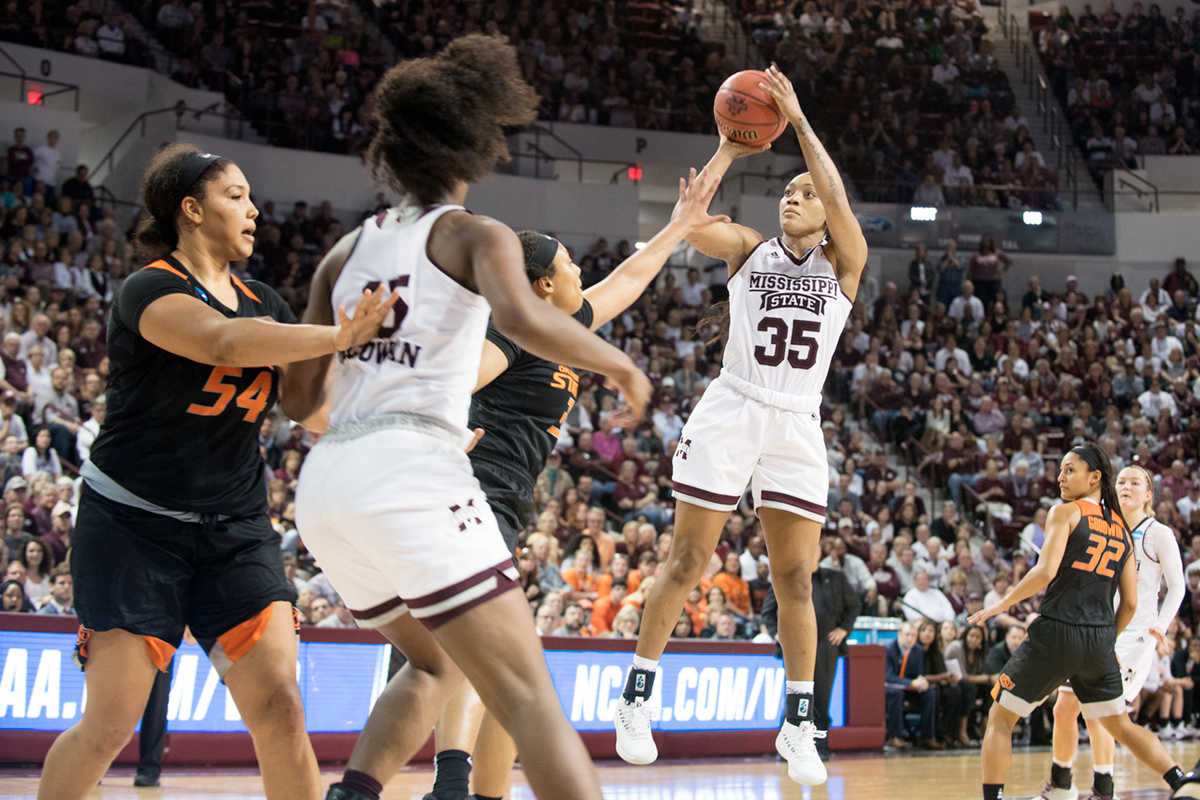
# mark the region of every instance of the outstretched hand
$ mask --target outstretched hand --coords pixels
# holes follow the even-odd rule
[[[803,116],[801,108],[792,83],[773,63],[766,71],[767,77],[767,82],[759,82],[759,87],[770,93],[785,118],[795,127]]]
[[[968,623],[976,625],[981,625],[987,620],[1000,614],[1005,612],[1008,606],[1003,605],[1003,600],[977,612],[968,618]]]
[[[693,167],[689,174],[689,179],[680,178],[679,193],[679,200],[672,213],[672,221],[681,223],[690,231],[695,231],[714,223],[727,223],[732,220],[727,215],[709,215],[707,210],[720,183],[720,175],[710,172],[707,167],[697,173]]]
[[[374,290],[365,289],[363,295],[356,307],[353,317],[348,316],[344,306],[338,307],[338,324],[334,329],[334,346],[337,353],[352,347],[365,344],[375,337],[388,315],[399,298],[398,289],[389,294],[387,285],[381,285]]]

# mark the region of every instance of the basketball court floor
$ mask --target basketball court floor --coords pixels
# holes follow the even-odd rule
[[[952,751],[938,754],[864,754],[836,755],[829,765],[829,781],[824,787],[801,787],[786,779],[786,766],[766,757],[664,761],[648,767],[634,767],[618,762],[602,762],[597,765],[607,800],[936,800],[976,800],[981,797],[979,751]],[[247,769],[177,768],[165,770],[160,788],[136,789],[132,786],[133,768],[115,768],[89,797],[110,800],[207,800],[218,798],[245,800],[262,797],[258,775]],[[1165,800],[1170,796],[1160,777],[1119,748],[1115,776],[1117,795],[1124,800]],[[1005,797],[1017,798],[1035,795],[1048,776],[1051,757],[1048,748],[1016,748]],[[390,782],[383,796],[387,800],[419,800],[431,787],[432,771],[426,764],[405,769]],[[35,798],[37,770],[0,769],[0,798]],[[1168,750],[1187,772],[1200,755],[1200,742],[1168,743]],[[1085,745],[1076,761],[1077,785],[1085,796],[1091,773],[1090,754]],[[512,800],[534,800],[519,769],[514,772]],[[338,769],[323,769],[323,777],[330,784],[341,775]]]

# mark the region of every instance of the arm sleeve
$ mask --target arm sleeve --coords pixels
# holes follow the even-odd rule
[[[579,311],[572,316],[585,327],[590,328],[594,320],[594,312],[591,303],[585,298],[582,306]]]
[[[1153,556],[1158,559],[1167,587],[1167,592],[1159,611],[1157,627],[1165,632],[1178,611],[1185,594],[1186,586],[1181,555],[1170,528],[1161,524],[1152,525],[1155,535]]]
[[[179,275],[167,269],[153,268],[144,268],[127,278],[121,288],[114,310],[121,325],[136,333],[139,329],[140,318],[148,306],[156,300],[164,296],[177,293],[192,296],[193,290],[187,281]]]
[[[526,352],[497,330],[489,320],[489,322],[486,334],[486,339],[496,346],[505,357],[510,367]]]
[[[258,281],[250,281],[246,284],[257,294],[261,297],[271,317],[278,322],[288,324],[298,324],[299,320],[285,300],[272,288],[265,284]]]

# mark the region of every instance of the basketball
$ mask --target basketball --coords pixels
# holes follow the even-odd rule
[[[714,105],[714,116],[719,130],[731,140],[748,145],[762,145],[772,142],[783,132],[787,122],[769,93],[757,85],[761,82],[768,82],[766,73],[759,70],[743,70],[732,75],[726,79],[717,92]]]

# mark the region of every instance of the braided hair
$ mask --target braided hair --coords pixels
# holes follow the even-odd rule
[[[1077,456],[1086,463],[1090,471],[1097,471],[1101,473],[1100,486],[1102,511],[1106,522],[1112,523],[1114,514],[1120,519],[1127,531],[1131,529],[1121,509],[1115,486],[1115,477],[1112,463],[1104,452],[1096,445],[1092,443],[1086,443],[1072,448],[1069,452]]]

